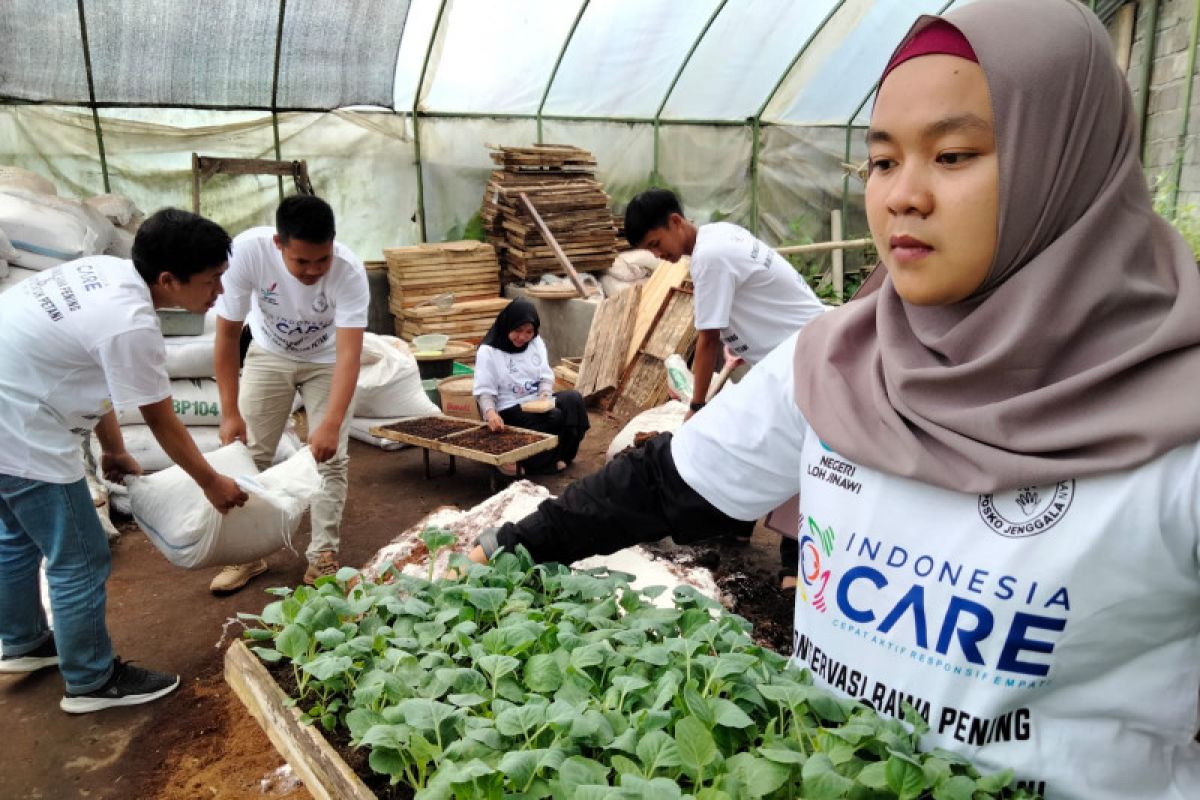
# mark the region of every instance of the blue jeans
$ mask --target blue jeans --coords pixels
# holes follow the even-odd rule
[[[106,587],[111,565],[109,547],[84,479],[71,484],[57,484],[0,474],[0,638],[5,656],[22,656],[41,646],[51,635],[39,595],[38,575],[40,559],[46,558],[46,573],[55,625],[53,633],[67,690],[75,694],[91,692],[105,685],[113,670],[113,652],[105,621]]]

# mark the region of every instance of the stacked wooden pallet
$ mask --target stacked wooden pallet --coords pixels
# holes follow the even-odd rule
[[[579,373],[582,359],[578,357],[564,357],[553,369],[555,377],[554,390],[559,391],[567,389],[574,389],[579,379]]]
[[[497,315],[510,301],[504,297],[463,301],[455,301],[450,307],[445,309],[434,306],[413,307],[406,310],[402,318],[397,318],[397,335],[407,340],[419,335],[440,333],[449,335],[451,339],[468,341],[477,345],[493,323]]]
[[[499,167],[492,174],[485,190],[482,215],[487,241],[496,247],[505,281],[532,281],[547,273],[558,273],[561,268],[552,249],[541,234],[520,199],[521,192],[527,195],[577,272],[609,269],[616,254],[616,230],[608,208],[610,199],[594,176],[596,161],[589,151],[566,145],[536,145],[528,148],[492,147],[492,158]]]
[[[408,310],[425,304],[437,297],[450,293],[456,301],[495,298],[500,295],[499,268],[494,249],[491,245],[476,241],[456,241],[385,249],[384,254],[388,270],[390,310],[398,318],[404,316]]]

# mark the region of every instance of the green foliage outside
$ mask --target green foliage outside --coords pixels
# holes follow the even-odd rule
[[[832,263],[829,250],[824,252],[788,254],[784,256],[801,275],[822,301],[828,303],[838,303],[832,281]],[[779,247],[813,244],[815,239],[806,231],[811,227],[807,217],[798,217],[789,222],[789,235],[779,243]],[[843,300],[851,298],[870,269],[861,272],[853,271],[847,268],[844,274]],[[874,264],[877,259],[873,246],[866,251],[859,251],[862,264]],[[850,267],[851,259],[846,257],[846,266]],[[845,251],[848,257],[851,251]]]
[[[481,211],[477,211],[464,225],[457,224],[449,229],[441,241],[455,241],[466,240],[485,241],[485,235]]]
[[[524,549],[500,555],[484,567],[455,554],[450,565],[465,577],[446,581],[395,574],[392,584],[350,583],[359,573],[347,567],[309,587],[271,590],[280,597],[257,615],[241,615],[256,625],[245,632],[261,659],[290,666],[299,690],[294,702],[307,722],[347,732],[354,746],[368,749],[371,769],[415,790],[417,800],[496,798],[740,800],[753,798],[978,800],[1031,797],[1011,787],[1011,772],[983,776],[962,757],[943,751],[919,752],[916,742],[928,725],[908,706],[907,725],[814,687],[809,673],[792,667],[786,658],[752,642],[749,623],[692,590],[677,590],[669,610],[650,603],[664,588],[631,590],[628,575],[598,570],[575,572],[559,565],[534,565]],[[432,553],[454,541],[454,536],[432,528],[422,535]]]
[[[1188,244],[1196,258],[1200,261],[1200,205],[1193,203],[1172,206],[1172,197],[1176,194],[1174,182],[1169,179],[1166,174],[1160,174],[1154,181],[1153,202],[1154,210],[1169,222],[1178,230]]]

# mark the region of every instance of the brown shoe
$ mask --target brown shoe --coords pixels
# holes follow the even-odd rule
[[[216,575],[210,584],[210,591],[215,594],[221,595],[235,592],[242,588],[254,577],[266,571],[269,567],[264,559],[245,564],[226,566]]]
[[[334,551],[323,551],[318,554],[317,561],[310,563],[305,573],[303,580],[306,585],[314,585],[317,579],[329,575],[335,575],[340,566]]]

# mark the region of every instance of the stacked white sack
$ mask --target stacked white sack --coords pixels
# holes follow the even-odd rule
[[[405,418],[432,416],[440,413],[438,406],[430,401],[423,389],[417,363],[406,343],[395,337],[365,333],[360,371],[355,397],[355,409],[349,432],[351,438],[387,450],[403,448],[401,443],[371,435],[370,428],[391,424]]]

